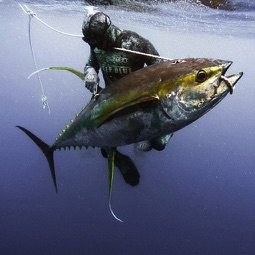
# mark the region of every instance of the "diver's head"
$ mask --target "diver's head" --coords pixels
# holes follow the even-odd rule
[[[111,25],[111,21],[108,15],[107,15],[102,12],[96,12],[90,15],[89,15],[87,19],[83,22],[82,30],[83,34],[83,40],[89,44],[92,48],[98,47],[99,48],[106,48],[109,43],[110,39],[108,35],[107,36],[107,31]]]

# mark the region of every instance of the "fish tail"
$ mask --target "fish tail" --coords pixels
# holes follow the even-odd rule
[[[44,142],[39,138],[28,130],[23,127],[19,126],[15,126],[21,130],[31,138],[38,147],[39,147],[46,157],[49,164],[50,169],[56,192],[57,192],[57,187],[55,171],[54,162],[54,156],[53,158],[54,149],[50,146]]]

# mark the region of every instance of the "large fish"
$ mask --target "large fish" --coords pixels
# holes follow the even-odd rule
[[[113,174],[114,152],[112,148],[155,138],[172,133],[186,126],[201,117],[221,101],[229,92],[232,93],[236,82],[241,78],[242,72],[226,77],[226,72],[232,62],[223,60],[202,58],[189,58],[185,59],[165,62],[156,64],[139,70],[128,75],[111,85],[100,91],[76,117],[63,131],[63,132],[50,147],[36,136],[22,126],[16,126],[23,131],[36,143],[46,156],[50,167],[55,187],[57,189],[53,158],[53,154],[55,150],[68,147],[81,147],[96,146],[105,148],[108,153],[108,158],[110,178],[110,196]],[[82,78],[82,74],[77,71],[76,74]]]

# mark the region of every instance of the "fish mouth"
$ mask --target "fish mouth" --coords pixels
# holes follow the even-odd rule
[[[233,94],[234,88],[235,85],[242,76],[243,74],[243,72],[239,72],[239,73],[228,76],[226,76],[226,73],[229,68],[232,64],[234,62],[230,61],[227,61],[223,68],[222,73],[221,73],[219,81],[219,85],[223,82],[228,87],[230,94]]]

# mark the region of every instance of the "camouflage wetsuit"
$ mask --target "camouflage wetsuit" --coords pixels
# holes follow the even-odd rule
[[[93,67],[98,72],[100,68],[102,72],[106,86],[110,85],[110,84],[126,75],[144,67],[145,64],[150,65],[161,61],[155,58],[143,56],[135,54],[122,52],[117,50],[113,49],[113,47],[121,48],[155,55],[159,55],[153,45],[147,40],[136,33],[131,31],[123,31],[119,29],[113,25],[111,25],[112,35],[113,36],[112,41],[111,48],[108,49],[94,48],[91,47],[91,51],[90,56],[86,64],[85,69],[85,73],[88,68]]]

